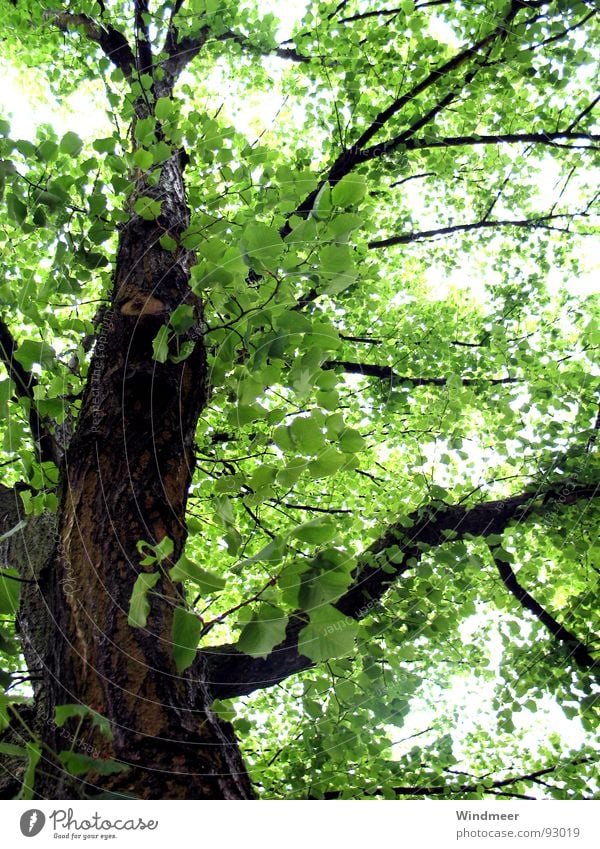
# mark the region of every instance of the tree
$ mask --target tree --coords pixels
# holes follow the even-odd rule
[[[4,55],[25,77],[43,69],[45,90],[61,103],[79,91],[108,116],[105,135],[87,137],[81,118],[64,133],[44,124],[34,141],[13,138],[8,120],[1,123],[2,259],[0,342],[3,446],[1,615],[3,795],[56,798],[446,797],[586,798],[596,793],[591,739],[597,712],[598,459],[597,304],[589,290],[594,192],[591,169],[600,139],[594,120],[593,4],[579,0],[402,1],[393,8],[368,0],[307,3],[287,40],[265,7],[212,0],[2,1]],[[572,723],[546,727],[535,718],[558,704]],[[279,113],[262,123],[271,90],[279,97]]]

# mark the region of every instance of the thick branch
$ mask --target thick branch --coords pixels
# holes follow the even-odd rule
[[[586,645],[571,632],[561,624],[536,601],[520,584],[509,562],[499,554],[497,549],[492,549],[492,555],[503,583],[523,608],[530,611],[550,632],[558,640],[564,643],[569,650],[570,655],[581,668],[588,669],[597,666]]]
[[[89,39],[97,43],[106,55],[123,73],[129,79],[135,67],[135,58],[128,42],[124,35],[110,24],[99,24],[91,18],[85,15],[52,10],[46,10],[44,16],[55,23],[64,33],[77,29],[83,30]]]
[[[347,373],[366,376],[388,381],[395,385],[403,383],[408,383],[415,387],[420,386],[445,386],[448,378],[442,377],[419,377],[398,375],[391,366],[387,366],[349,361],[331,360],[323,363],[322,368],[327,370],[334,369],[340,369]],[[462,386],[483,385],[499,385],[520,382],[519,378],[509,377],[503,378],[461,378]]]
[[[551,227],[546,223],[551,220],[564,219],[573,220],[579,213],[569,214],[550,214],[529,219],[513,220],[484,220],[467,224],[455,225],[428,230],[403,233],[384,239],[372,240],[367,244],[370,249],[384,248],[400,244],[408,244],[428,239],[433,239],[442,236],[482,229],[490,229],[508,227],[513,227],[533,229],[557,229],[561,232],[569,232],[565,229]]]
[[[15,391],[18,397],[27,399],[29,403],[29,422],[32,435],[38,447],[39,456],[41,461],[51,461],[59,465],[59,452],[55,440],[44,424],[37,410],[33,391],[38,382],[34,375],[26,371],[22,365],[14,357],[17,350],[16,344],[8,327],[0,318],[0,359],[5,365],[8,375],[15,385]]]
[[[455,532],[452,539],[500,534],[514,521],[519,521],[552,507],[552,502],[573,503],[578,500],[600,497],[600,487],[584,484],[574,485],[566,489],[524,493],[497,501],[487,502],[468,507],[462,505],[435,507],[415,511],[407,520],[413,524],[408,531],[405,522],[392,525],[359,556],[351,587],[334,605],[351,619],[360,620],[372,610],[397,578],[419,563],[425,546],[436,547],[448,541],[447,531]],[[275,685],[291,675],[314,665],[310,660],[298,653],[298,635],[309,619],[305,612],[297,611],[290,619],[283,642],[265,659],[254,659],[238,651],[234,644],[203,649],[200,654],[207,664],[210,688],[215,697],[225,698],[243,695]],[[393,549],[393,560],[389,556],[389,549]]]

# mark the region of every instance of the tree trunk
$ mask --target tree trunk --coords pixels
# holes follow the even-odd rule
[[[161,216],[154,222],[133,214],[120,233],[113,297],[97,340],[76,431],[66,454],[63,489],[54,549],[40,577],[40,589],[48,611],[42,640],[25,633],[33,654],[43,657],[44,680],[36,695],[36,705],[45,717],[53,717],[57,704],[83,704],[111,721],[112,740],[89,720],[69,719],[69,733],[77,738],[73,750],[125,763],[128,771],[105,775],[92,771],[72,781],[49,758],[40,774],[35,791],[47,799],[112,792],[143,798],[250,798],[254,795],[231,726],[207,709],[213,699],[194,665],[194,677],[177,673],[172,657],[172,617],[182,590],[164,574],[148,596],[151,608],[146,628],[132,628],[127,621],[132,588],[139,572],[156,570],[157,566],[140,567],[139,539],[154,545],[167,536],[174,541],[173,563],[180,555],[186,540],[185,507],[193,469],[195,428],[208,394],[207,364],[203,342],[201,304],[189,289],[189,271],[195,257],[182,247],[169,253],[157,241],[167,231],[175,240],[189,222],[180,158],[176,156],[163,165],[158,186],[150,188],[139,174],[139,193],[162,200]],[[178,340],[194,342],[193,353],[181,363],[154,361],[152,342],[175,308],[184,303],[194,308],[194,325]],[[70,748],[52,720],[37,724],[43,740],[52,751]],[[21,613],[22,628],[29,629],[32,617]]]

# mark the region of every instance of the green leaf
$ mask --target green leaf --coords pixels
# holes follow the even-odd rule
[[[0,692],[0,731],[4,731],[10,724],[10,719],[11,719],[9,711],[13,703],[13,699]]]
[[[339,436],[338,443],[341,450],[345,453],[356,453],[362,451],[365,446],[365,441],[362,435],[357,430],[350,428],[344,428]]]
[[[160,542],[153,546],[156,559],[159,563],[169,558],[173,554],[174,548],[174,541],[166,535]]]
[[[162,248],[167,251],[172,252],[176,251],[178,246],[177,241],[168,234],[165,234],[160,237],[159,242]]]
[[[88,231],[88,237],[92,242],[93,244],[98,245],[105,242],[114,235],[114,229],[100,220],[98,220],[92,224]]]
[[[345,236],[354,230],[362,227],[364,222],[362,218],[352,213],[343,213],[334,217],[329,223],[327,227],[327,233],[334,237],[340,237]]]
[[[172,629],[172,653],[178,673],[182,673],[194,662],[202,628],[202,622],[199,617],[190,611],[179,607],[174,610]]]
[[[282,486],[286,488],[293,487],[306,469],[307,465],[305,458],[296,458],[298,459],[293,459],[282,469],[277,472],[277,482]]]
[[[236,570],[240,570],[249,565],[260,562],[264,562],[274,564],[279,563],[284,557],[287,545],[287,538],[284,536],[279,536],[272,540],[255,555],[242,561],[236,566]]]
[[[313,208],[311,212],[311,216],[318,221],[326,220],[331,213],[332,207],[331,190],[328,183],[324,183],[317,195],[314,202]]]
[[[41,207],[37,207],[33,212],[32,219],[35,225],[39,227],[44,227],[47,223],[47,216],[45,212]]]
[[[245,251],[248,256],[258,260],[269,268],[276,265],[277,261],[284,251],[284,244],[277,228],[268,226],[263,224],[250,224],[245,228],[242,240],[242,244]]]
[[[276,318],[276,326],[291,333],[310,333],[312,330],[312,324],[310,320],[300,312],[288,310],[284,312]]]
[[[63,198],[59,195],[53,192],[45,191],[40,191],[35,194],[33,199],[35,203],[46,205],[50,210],[55,210],[62,206],[63,202]],[[41,210],[37,209],[36,211],[38,214]]]
[[[34,798],[35,772],[42,755],[42,746],[36,743],[28,742],[26,745],[27,749],[28,763],[23,777],[21,789],[17,797],[24,800],[30,800]]]
[[[111,137],[106,137],[108,138],[97,139],[92,143],[92,147],[99,153],[114,153],[116,146],[116,142],[115,138]]]
[[[41,162],[47,163],[56,160],[59,147],[55,142],[50,139],[46,139],[40,142],[36,150],[36,155]]]
[[[225,588],[226,580],[220,576],[206,570],[196,564],[186,556],[182,555],[174,566],[169,572],[169,576],[172,580],[177,582],[186,580],[190,580],[199,586],[203,594],[210,595],[221,591]]]
[[[143,573],[139,574],[135,581],[130,599],[128,623],[131,627],[138,628],[143,628],[147,625],[147,620],[150,610],[150,604],[147,598],[148,591],[156,585],[160,578],[160,573],[156,572],[152,573]]]
[[[172,363],[178,363],[183,361],[191,355],[195,348],[195,343],[191,339],[178,344],[178,353],[174,354],[170,354],[169,359]]]
[[[330,476],[338,472],[347,461],[346,457],[331,446],[327,448],[319,455],[317,459],[310,462],[308,466],[308,471],[313,479],[318,479]]]
[[[236,710],[229,700],[225,700],[215,699],[211,705],[210,710],[218,715],[222,719],[227,722],[231,722],[236,716]]]
[[[326,274],[338,274],[346,271],[352,267],[353,260],[350,248],[346,245],[327,245],[320,251],[320,268]]]
[[[285,636],[288,617],[282,610],[268,603],[263,603],[253,613],[251,619],[243,629],[237,644],[237,649],[253,657],[267,657],[276,645],[282,642]]]
[[[285,238],[286,243],[295,244],[311,243],[316,238],[317,232],[317,226],[314,218],[302,219]]]
[[[155,553],[154,546],[145,540],[138,540],[136,544],[136,548],[138,552],[143,557],[140,561],[140,565],[151,565],[157,562],[157,558]]]
[[[151,150],[155,164],[160,164],[173,156],[173,149],[164,141],[160,140],[160,141],[152,145]]]
[[[0,627],[0,652],[11,657],[17,655],[21,649],[19,642],[15,635]]]
[[[334,602],[346,591],[352,580],[352,569],[355,561],[337,549],[329,548],[318,553],[302,576],[299,584],[297,602],[298,606],[305,610],[311,610]]]
[[[256,468],[253,472],[248,482],[250,488],[256,492],[266,488],[270,488],[276,477],[277,473],[277,469],[275,466],[267,465],[263,465]]]
[[[358,629],[358,624],[331,605],[325,605],[311,612],[309,624],[299,633],[298,652],[314,662],[318,662],[332,658],[344,656],[353,652]]]
[[[155,141],[155,121],[151,116],[143,119],[138,119],[135,125],[135,138],[139,143],[149,147],[151,143]]]
[[[28,750],[24,747],[16,745],[3,742],[0,742],[0,753],[4,754],[10,757],[15,757],[28,758]]]
[[[11,379],[0,380],[0,417],[5,418],[8,414],[9,406],[15,390],[15,384]]]
[[[318,452],[324,445],[324,438],[321,427],[313,417],[298,416],[292,422],[288,429],[289,434],[292,446],[301,453],[310,455]]]

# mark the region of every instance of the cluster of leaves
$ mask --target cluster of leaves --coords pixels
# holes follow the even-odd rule
[[[190,491],[186,554],[171,565],[172,542],[139,543],[142,567],[131,596],[130,626],[144,628],[162,568],[183,591],[173,621],[173,657],[180,673],[192,665],[198,648],[228,640],[252,659],[268,658],[300,618],[299,652],[319,666],[275,691],[260,693],[238,707],[219,701],[214,710],[234,720],[255,778],[268,796],[384,795],[436,796],[437,790],[472,799],[494,792],[484,773],[510,770],[517,739],[534,750],[520,773],[533,773],[545,757],[574,757],[570,739],[540,742],[543,731],[527,732],[549,697],[559,703],[583,742],[594,731],[597,684],[591,672],[577,670],[536,621],[523,633],[523,613],[498,577],[487,544],[500,547],[541,604],[556,611],[584,642],[599,630],[593,603],[598,571],[594,510],[553,510],[486,542],[460,538],[423,552],[418,569],[404,577],[356,621],[334,606],[350,587],[358,559],[388,523],[405,519],[408,540],[414,510],[494,498],[571,479],[597,481],[594,431],[599,336],[597,299],[567,292],[586,262],[593,180],[581,173],[593,151],[483,139],[572,128],[592,134],[590,51],[581,35],[591,23],[587,3],[527,4],[474,59],[467,75],[458,64],[420,92],[421,80],[497,29],[508,4],[494,0],[465,4],[402,3],[388,12],[371,3],[310,3],[289,42],[277,49],[274,19],[233,3],[192,0],[177,13],[179,35],[192,40],[208,25],[211,34],[175,98],[160,97],[151,116],[134,122],[132,151],[127,134],[136,99],[150,96],[152,79],[142,74],[131,83],[104,58],[82,61],[72,43],[64,59],[79,72],[49,81],[58,96],[101,68],[108,100],[106,136],[92,140],[43,126],[34,141],[11,139],[8,123],[0,123],[0,237],[5,261],[0,299],[18,345],[17,361],[38,379],[31,397],[18,392],[9,373],[0,380],[3,461],[8,482],[23,482],[26,512],[56,509],[56,467],[36,456],[28,424],[32,404],[54,432],[76,419],[93,344],[96,308],[108,298],[117,233],[132,213],[161,224],[161,199],[135,193],[140,174],[149,186],[178,147],[186,147],[190,225],[176,237],[165,225],[159,244],[175,258],[180,245],[196,253],[190,286],[204,304],[212,393],[197,430],[197,467]],[[277,122],[255,139],[237,125],[239,105],[250,92],[260,103],[274,75],[284,102]],[[179,306],[153,340],[156,363],[184,359],[191,351],[178,341],[193,321],[188,305]],[[10,627],[17,599],[9,577],[0,584],[0,652],[8,674],[19,668]],[[327,169],[379,120],[373,145],[396,141],[333,180]],[[577,773],[566,769],[546,795],[583,794],[589,751],[582,743]],[[160,4],[151,19],[159,44],[167,31],[173,4]],[[210,85],[217,67],[236,103],[223,107]],[[489,694],[469,724],[462,721],[474,686]],[[111,3],[112,19],[130,34],[125,3]],[[422,746],[391,744],[406,725],[406,737],[427,732]],[[417,92],[385,122],[379,116],[405,92]],[[550,199],[539,183],[550,160],[555,186]],[[80,2],[76,13],[97,16],[99,4]],[[453,771],[466,766],[475,779],[459,783]],[[292,66],[258,58],[276,52]],[[52,48],[57,35],[50,32],[40,50]]]

